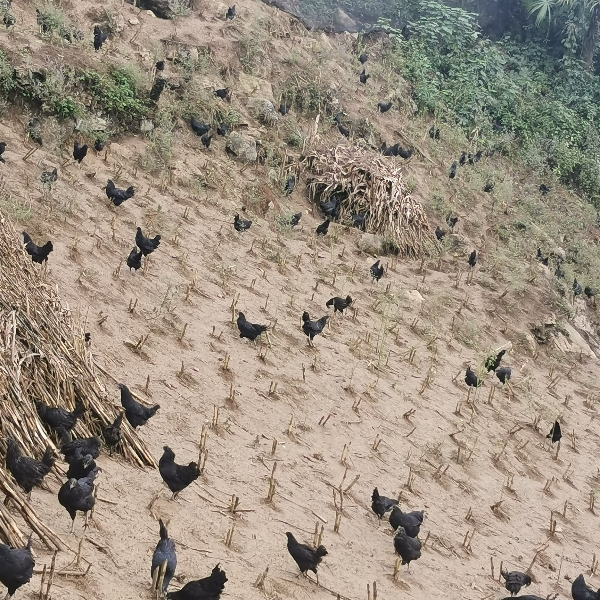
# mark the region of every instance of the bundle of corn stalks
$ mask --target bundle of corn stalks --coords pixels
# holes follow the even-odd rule
[[[339,201],[339,222],[352,223],[351,215],[366,214],[364,230],[369,233],[377,234],[390,242],[390,247],[403,256],[419,257],[432,252],[435,247],[435,239],[421,204],[412,197],[408,189],[400,166],[392,159],[359,147],[339,145],[322,153],[314,152],[306,158],[307,164],[315,175],[308,183],[309,198],[316,202],[327,202],[333,197]]]
[[[95,374],[91,353],[86,346],[83,330],[74,321],[68,307],[62,304],[55,290],[44,280],[45,268],[40,269],[24,251],[20,238],[7,219],[0,215],[0,462],[4,466],[7,437],[15,438],[24,454],[40,459],[47,447],[56,448],[37,415],[34,400],[73,411],[76,401],[82,401],[88,409],[73,431],[73,437],[88,437],[100,434],[103,427],[113,422],[120,410],[109,399],[104,387]],[[20,513],[28,529],[33,530],[47,547],[59,549],[63,547],[59,538],[38,518],[34,509],[5,469],[0,468],[0,490],[10,498]],[[129,424],[123,420],[121,450],[127,460],[140,466],[156,466],[155,460]],[[0,503],[0,537],[13,546],[22,547],[27,537],[4,505]],[[60,467],[55,466],[55,474],[60,475]]]

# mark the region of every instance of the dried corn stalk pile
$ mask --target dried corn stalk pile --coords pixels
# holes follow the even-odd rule
[[[404,256],[419,257],[431,252],[435,247],[435,239],[422,206],[410,194],[400,165],[392,159],[362,148],[340,145],[321,153],[314,152],[307,159],[308,168],[315,174],[308,184],[309,196],[312,201],[328,202],[332,195],[342,192],[349,196],[340,201],[339,221],[351,223],[350,216],[368,212],[364,231],[382,236],[396,246],[399,254]]]
[[[85,345],[83,330],[76,325],[68,308],[62,304],[56,292],[44,279],[43,272],[23,250],[19,235],[5,218],[0,218],[0,428],[0,492],[10,495],[26,523],[25,531],[21,530],[5,506],[0,503],[0,537],[12,545],[22,546],[31,528],[49,548],[62,548],[60,540],[37,516],[33,507],[4,468],[7,435],[20,442],[22,453],[40,459],[48,445],[55,448],[37,415],[34,400],[72,410],[79,399],[88,407],[84,418],[79,420],[73,432],[73,437],[87,437],[100,434],[103,427],[113,422],[118,412],[94,372],[91,354]],[[156,466],[154,459],[136,433],[123,421],[121,450],[127,460],[140,466]]]

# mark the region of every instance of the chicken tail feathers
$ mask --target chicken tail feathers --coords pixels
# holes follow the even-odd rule
[[[334,300],[333,298],[331,299],[326,302],[326,306],[329,307],[333,306],[334,304]]]
[[[45,452],[42,458],[42,463],[50,469],[54,466],[55,460],[54,454],[51,448],[49,447],[48,447]]]
[[[78,419],[79,418],[85,413],[86,409],[85,405],[81,402],[77,402],[75,409],[73,410],[72,415],[73,417]]]
[[[23,238],[23,244],[28,244],[32,242],[32,239],[27,232],[22,232]]]
[[[158,405],[155,405],[149,409],[148,410],[149,414],[149,418],[155,415],[158,410],[159,408],[160,410],[160,405],[156,404]]]

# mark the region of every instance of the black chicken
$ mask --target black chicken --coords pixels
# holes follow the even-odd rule
[[[485,367],[487,372],[495,371],[500,365],[502,359],[506,352],[506,349],[501,349],[497,354],[493,354],[487,357],[485,363]]]
[[[583,289],[585,296],[590,299],[595,297],[596,294],[597,296],[597,290],[594,288],[587,286]]]
[[[562,437],[561,427],[559,422],[555,421],[549,433],[546,437],[546,438],[551,439],[551,443],[554,444],[554,443],[559,441]]]
[[[324,235],[322,236],[327,235],[330,222],[329,218],[328,218],[316,228],[316,234],[319,235]]]
[[[0,161],[4,163],[5,163],[5,158],[4,160],[3,155],[6,149],[7,144],[4,142],[0,142]]]
[[[94,147],[97,153],[101,152],[104,148],[105,146],[105,142],[101,139],[99,138],[95,140]]]
[[[104,428],[102,432],[105,442],[109,449],[109,455],[113,455],[112,454],[113,449],[119,445],[122,436],[121,432],[121,428],[124,412],[120,412],[113,423]]]
[[[600,600],[600,593],[596,592],[587,585],[584,578],[582,574],[581,574],[573,581],[571,591],[573,600]]]
[[[94,47],[95,51],[99,51],[106,40],[108,35],[107,33],[102,31],[97,24],[94,28]]]
[[[231,20],[235,18],[236,14],[236,6],[234,5],[230,7],[229,7],[226,13],[226,20]]]
[[[436,127],[432,125],[428,133],[430,138],[436,140],[438,140],[440,136],[440,132],[439,128],[434,128]]]
[[[31,547],[32,535],[30,535],[26,547],[21,549],[17,549],[7,545],[0,543],[0,581],[8,590],[7,599],[13,596],[18,589],[29,582],[33,574],[33,570],[35,563],[31,553]]]
[[[509,572],[505,570],[501,570],[501,574],[505,581],[505,588],[510,592],[512,596],[516,595],[520,591],[522,587],[528,587],[531,583],[531,578],[527,575],[521,572],[515,571]]]
[[[454,179],[456,175],[457,167],[457,163],[455,162],[453,162],[450,169],[449,176],[450,179]]]
[[[183,490],[196,480],[197,480],[200,474],[199,468],[197,462],[191,462],[187,465],[179,465],[174,462],[175,454],[168,446],[164,446],[164,451],[159,463],[159,472],[162,478],[173,494],[173,499]]]
[[[466,162],[467,155],[465,151],[463,151],[458,161],[460,166],[464,166]]]
[[[149,238],[144,236],[140,227],[137,227],[135,239],[135,242],[142,252],[143,255],[146,256],[152,253],[160,245],[161,235],[157,235],[153,238]]]
[[[307,571],[312,571],[316,576],[318,585],[318,578],[317,567],[322,562],[322,558],[328,554],[327,550],[321,545],[314,549],[307,545],[299,543],[291,532],[285,532],[288,539],[287,546],[288,551],[300,569],[300,572],[306,576]]]
[[[367,213],[360,213],[355,215],[351,215],[351,216],[353,223],[353,227],[363,230],[361,231],[365,231],[366,223]]]
[[[118,384],[118,386],[121,391],[121,404],[125,410],[125,416],[130,425],[134,428],[145,425],[150,418],[155,415],[160,406],[161,405],[155,405],[150,408],[144,406],[135,400],[127,386],[124,384]]]
[[[216,131],[219,136],[226,136],[229,130],[228,126],[225,123],[221,123],[217,125]]]
[[[237,325],[240,332],[240,338],[246,338],[253,341],[264,332],[267,331],[268,327],[264,325],[254,324],[246,320],[244,313],[240,311],[238,315],[237,321]]]
[[[286,196],[291,194],[293,191],[295,187],[296,181],[296,176],[292,174],[286,181],[284,188],[284,193]]]
[[[453,230],[459,220],[459,216],[453,216],[452,213],[448,213],[446,217],[446,222],[450,228],[451,232],[453,232]]]
[[[539,262],[546,266],[548,266],[549,261],[549,257],[544,257],[540,247],[537,248],[536,258]]]
[[[474,268],[477,262],[477,252],[478,251],[474,250],[469,255],[468,263],[472,269],[473,268]]]
[[[539,187],[539,191],[543,194],[541,195],[545,195],[550,192],[550,188],[544,184],[541,184]]]
[[[224,588],[225,584],[228,580],[224,571],[221,569],[218,563],[213,569],[210,576],[202,579],[188,582],[184,587],[177,591],[167,593],[167,600],[219,600],[221,594]]]
[[[377,260],[370,268],[370,272],[371,276],[373,279],[379,281],[383,275],[384,273],[384,267],[380,265],[380,260]]]
[[[49,426],[52,430],[59,431],[60,428],[64,428],[67,432],[71,431],[80,417],[85,413],[86,409],[85,405],[81,402],[77,402],[74,410],[70,412],[62,408],[51,407],[40,401],[36,401],[35,404],[38,414],[42,422]]]
[[[155,67],[156,71],[160,72],[164,71],[165,66],[165,62],[164,60],[160,60],[155,63]]]
[[[380,495],[377,487],[375,487],[372,494],[372,502],[371,507],[373,511],[377,514],[380,520],[385,514],[385,513],[391,510],[398,504],[398,500],[391,499]]]
[[[299,223],[301,219],[302,215],[302,213],[295,213],[290,219],[290,226],[293,227],[297,226]]]
[[[476,373],[472,371],[469,365],[466,370],[465,383],[470,387],[474,387],[479,388],[483,383],[483,381],[477,377]]]
[[[393,506],[389,519],[390,524],[395,531],[399,527],[403,527],[408,536],[414,538],[418,537],[424,516],[424,511],[413,511],[409,513],[403,513],[398,506]]]
[[[210,126],[196,120],[192,114],[190,120],[190,124],[193,131],[200,137],[206,134],[210,130]]]
[[[29,498],[34,487],[40,486],[44,478],[50,471],[54,465],[55,459],[51,449],[47,448],[42,458],[41,462],[33,458],[22,455],[19,447],[16,441],[11,438],[7,438],[6,465],[7,468],[21,488],[26,492]]]
[[[201,138],[201,142],[203,146],[207,149],[209,149],[211,141],[213,136],[212,135],[204,134]]]
[[[414,152],[414,147],[411,146],[408,150],[404,150],[402,147],[398,146],[397,149],[397,155],[404,159],[409,159],[412,155]]]
[[[436,226],[435,235],[438,241],[441,241],[446,234],[446,232],[441,229],[438,224],[438,226]]]
[[[289,112],[290,108],[291,107],[285,104],[281,103],[280,104],[278,111],[282,116],[284,116]]]
[[[370,76],[370,74],[366,74],[365,69],[363,69],[363,70],[359,76],[360,83],[362,84],[366,84]]]
[[[47,241],[43,246],[37,246],[26,232],[23,232],[23,242],[26,251],[31,257],[33,262],[40,264],[48,260],[48,256],[53,250],[53,245],[51,241]]]
[[[221,88],[223,89],[218,89],[214,91],[214,95],[219,98],[224,100],[229,98],[230,93],[230,89],[228,88]]]
[[[333,218],[337,218],[339,215],[339,205],[340,201],[337,196],[333,196],[330,200],[326,202],[320,202],[319,207],[321,211],[326,217]]]
[[[359,61],[361,64],[365,64],[367,62],[368,58],[368,54],[366,53],[361,53],[361,54],[359,57]]]
[[[137,246],[134,246],[131,251],[127,259],[126,263],[129,269],[137,270],[141,268],[142,264],[142,259],[143,253],[140,249],[139,253]]]
[[[304,333],[309,339],[309,345],[313,345],[312,342],[313,339],[316,335],[321,334],[329,318],[328,316],[322,317],[316,321],[311,321],[310,318],[309,313],[305,311],[302,316],[303,326],[302,324],[302,329]]]
[[[509,367],[504,367],[497,369],[495,373],[500,382],[503,384],[507,383],[509,379],[510,381],[511,375],[511,368]]]
[[[573,283],[572,290],[574,296],[580,296],[582,293],[582,288],[580,284],[578,282],[576,278],[575,278]]]
[[[87,477],[97,466],[93,457],[89,454],[82,455],[80,451],[75,457],[73,457],[69,463],[69,468],[66,474],[67,479],[81,479]]]
[[[78,480],[74,479],[69,479],[60,489],[58,493],[58,498],[59,502],[67,511],[71,517],[72,521],[71,534],[74,530],[74,523],[77,511],[85,512],[85,523],[84,528],[87,527],[88,513],[94,506],[95,502],[94,493],[94,480],[101,469],[97,467],[86,477]]]
[[[243,232],[248,230],[252,224],[252,220],[247,220],[241,219],[237,212],[234,218],[234,226],[235,230],[239,232]]]
[[[334,313],[339,312],[343,314],[343,311],[353,303],[353,300],[349,294],[345,299],[340,297],[334,297],[326,302],[326,307],[330,308],[330,307],[334,306]]]
[[[87,145],[81,144],[75,140],[73,150],[73,156],[74,160],[80,164],[87,154],[88,149]]]
[[[478,161],[482,158],[483,152],[484,151],[481,150],[477,151],[473,158],[473,163],[480,162]]]
[[[128,187],[126,190],[117,188],[112,180],[108,179],[106,187],[106,195],[112,202],[116,206],[120,206],[124,202],[130,198],[134,197],[134,190],[133,186]]]
[[[380,113],[384,113],[391,109],[393,105],[393,104],[392,100],[387,103],[379,102],[377,105],[378,109]]]
[[[61,443],[60,450],[64,457],[66,462],[70,464],[80,456],[91,455],[94,459],[100,455],[101,445],[101,439],[96,436],[85,438],[81,438],[72,440],[69,432],[63,427],[59,427],[58,431]]]
[[[489,193],[494,189],[495,185],[493,182],[487,182],[483,189],[484,192]]]
[[[394,545],[396,553],[400,555],[402,559],[402,565],[407,564],[410,573],[410,562],[419,559],[421,556],[421,542],[416,538],[408,536],[403,527],[398,527],[394,540]]]
[[[349,129],[340,124],[338,124],[338,130],[342,136],[343,135],[345,138],[349,138],[351,133]]]
[[[164,594],[167,590],[170,582],[174,575],[177,564],[177,560],[174,542],[168,536],[168,532],[161,518],[159,521],[159,529],[160,539],[157,544],[152,558],[151,571],[151,575],[154,581],[154,573],[156,569],[160,569],[166,560],[166,569],[164,575],[162,590]],[[158,584],[158,577],[156,583]]]

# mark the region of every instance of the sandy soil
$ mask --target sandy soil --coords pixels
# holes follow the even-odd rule
[[[233,598],[367,598],[367,587],[376,584],[378,597],[497,599],[507,595],[491,576],[490,563],[524,571],[538,552],[529,593],[570,597],[570,580],[582,572],[598,588],[598,579],[588,575],[596,547],[597,516],[588,509],[590,493],[598,487],[597,358],[541,346],[533,353],[524,335],[531,324],[551,313],[547,270],[534,263],[538,281],[520,296],[491,285],[485,255],[497,241],[487,235],[484,194],[471,194],[469,201],[481,209],[464,216],[457,229],[482,256],[471,285],[455,287],[456,271],[466,267],[466,256],[445,254],[439,263],[384,259],[388,273],[375,285],[367,274],[374,258],[355,250],[359,232],[332,225],[329,236],[314,242],[313,230],[320,220],[304,197],[302,184],[288,199],[269,189],[263,167],[245,168],[227,159],[221,138],[205,153],[182,121],[177,132],[173,182],[166,187],[135,166],[147,142],[131,137],[112,144],[107,160],[91,152],[82,165],[60,168],[61,158],[42,148],[24,163],[23,128],[15,118],[0,123],[0,137],[9,144],[1,170],[5,184],[19,202],[31,205],[33,219],[24,225],[36,239],[55,241],[47,277],[88,324],[97,363],[142,395],[149,376],[148,400],[162,408],[140,433],[158,459],[168,443],[181,463],[196,459],[202,426],[209,426],[205,475],[172,502],[167,491],[148,508],[162,484],[158,471],[136,469],[116,458],[101,455],[100,497],[92,526],[85,534],[83,557],[93,565],[86,577],[57,577],[51,591],[55,600],[150,597],[150,559],[158,537],[158,517],[165,519],[178,551],[177,579],[172,586],[206,575],[218,561],[227,573],[226,595]],[[238,59],[226,53],[251,23],[268,22],[289,37],[271,37],[264,76],[275,81],[287,68],[274,60],[295,46],[300,54],[319,48],[331,59],[329,77],[352,96],[352,111],[365,110],[380,130],[404,130],[403,114],[378,115],[369,106],[375,91],[356,90],[350,37],[309,34],[272,8],[247,0],[238,5],[238,20],[224,23],[225,5],[214,3],[184,20],[166,23],[118,2],[110,6],[125,18],[126,30],[107,47],[110,61],[135,60],[151,71],[150,40],[170,36],[211,47],[218,63],[207,76],[207,87],[233,83],[219,78],[218,66]],[[425,509],[423,557],[395,580],[392,529],[369,510],[372,487],[400,500],[403,509]],[[513,367],[512,395],[489,375],[470,408],[463,371],[468,363],[480,366],[491,348],[513,343],[503,363]],[[316,524],[324,528],[322,542],[329,552],[320,569],[321,588],[301,578],[286,548],[286,531],[311,544]],[[328,313],[324,303],[333,295],[356,297],[356,312],[335,319],[310,350],[299,326],[303,309],[317,317]],[[56,499],[59,483],[51,480],[52,492],[34,490],[32,504],[74,552],[82,532],[82,519],[76,521],[76,536],[69,536],[70,519]],[[34,56],[67,56],[68,49],[53,47],[36,37],[32,5],[14,6],[20,24],[14,34],[0,33],[2,46],[28,44]],[[163,240],[145,273],[129,274],[123,262],[132,246],[137,224]],[[434,185],[446,186],[446,165],[431,148],[432,161],[415,158],[406,168],[423,200]],[[249,189],[260,189],[287,211],[305,211],[299,228],[280,233],[272,209],[263,214],[248,198]],[[271,324],[270,347],[239,339],[230,314],[233,300],[251,321]],[[139,193],[117,209],[108,206],[103,187],[110,176],[121,188],[133,183]],[[182,184],[191,174],[216,172],[211,188],[197,198]],[[37,180],[42,169],[59,164],[60,178],[50,198],[43,196]],[[558,453],[544,444],[544,436],[559,414],[565,435]],[[76,22],[91,32],[90,0],[66,7]],[[249,232],[238,235],[228,222],[245,205],[254,223]],[[339,533],[334,532],[334,489],[352,485],[345,495]],[[16,597],[32,597],[39,586],[39,573]],[[34,542],[38,567],[50,562],[49,552]],[[265,501],[275,463],[276,493],[273,503]],[[464,343],[470,323],[478,325],[473,348]],[[585,321],[595,309],[577,300],[577,311]],[[125,345],[147,335],[142,354]],[[66,551],[56,558],[60,569],[69,564],[74,555]],[[338,143],[337,134],[322,130],[321,143]],[[239,497],[239,511],[233,516],[227,509],[233,494]],[[107,379],[107,393],[119,404],[117,385]],[[268,566],[263,589],[252,586]],[[551,513],[557,521],[554,535],[549,532]],[[232,546],[223,543],[233,525]],[[100,61],[89,45],[89,61]],[[245,98],[233,98],[244,110]]]

